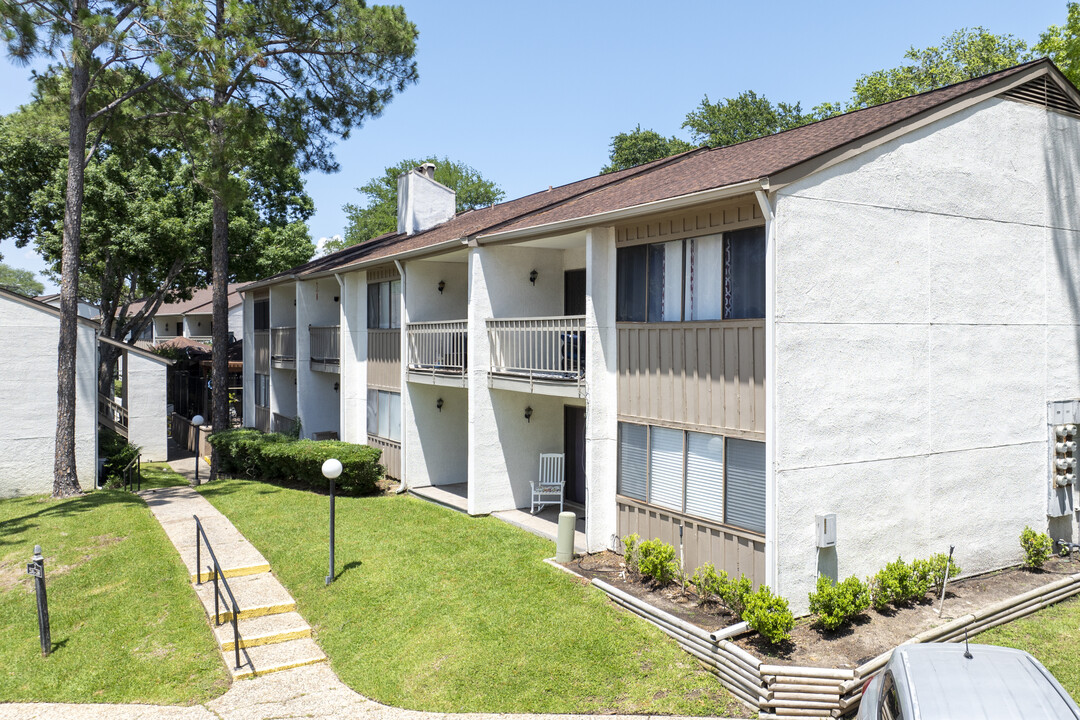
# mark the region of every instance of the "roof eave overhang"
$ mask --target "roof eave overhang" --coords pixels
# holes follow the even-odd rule
[[[290,273],[288,275],[266,279],[258,281],[254,281],[241,287],[237,288],[237,292],[241,294],[278,284],[293,281],[299,278],[294,274]]]
[[[430,255],[436,255],[451,251],[462,247],[467,240],[463,238],[453,238],[432,245],[370,259],[364,259],[337,267],[301,276],[300,279],[314,279],[352,272],[390,263]]]
[[[131,344],[122,342],[100,334],[98,341],[124,350],[157,362],[167,365],[172,365],[173,361],[170,359],[149,351],[143,349]]]
[[[994,82],[874,132],[861,137],[837,148],[784,169],[770,175],[770,190],[775,191],[813,173],[819,172],[892,140],[975,105],[1013,88],[1048,74],[1058,80],[1058,85],[1072,98],[1080,104],[1080,93],[1067,81],[1061,82],[1060,72],[1050,62],[1043,62]]]
[[[770,186],[767,178],[761,178],[696,192],[609,211],[513,230],[481,234],[476,237],[476,244],[485,245],[567,233],[591,227],[611,225],[644,216],[673,211],[747,194]]]

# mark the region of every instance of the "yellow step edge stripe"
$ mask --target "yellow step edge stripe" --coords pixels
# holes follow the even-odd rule
[[[270,566],[267,562],[259,565],[249,566],[231,569],[223,570],[222,575],[226,578],[240,577],[270,572]],[[192,574],[191,579],[192,583],[211,581],[214,573],[207,571],[198,575]]]
[[[233,675],[234,679],[246,679],[269,674],[275,672],[287,670],[299,667],[321,663],[326,661],[326,657],[313,658],[279,666],[275,666],[269,669],[256,671],[250,670],[239,672]]]
[[[240,637],[240,647],[243,649],[295,640],[311,636],[311,628],[291,631],[253,638]],[[234,642],[230,640],[222,643],[220,647],[223,652],[228,652],[234,650]]]
[[[258,607],[240,610],[237,616],[237,620],[260,617],[270,615],[290,612],[296,610],[296,602],[292,602],[282,604]],[[226,612],[218,614],[219,622],[223,623],[231,621],[233,617],[233,612]]]

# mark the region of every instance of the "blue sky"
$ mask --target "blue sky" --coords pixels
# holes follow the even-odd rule
[[[639,124],[665,134],[688,137],[680,128],[684,116],[707,95],[717,101],[750,88],[774,101],[801,102],[806,109],[826,100],[846,100],[858,75],[899,64],[906,49],[931,45],[958,28],[979,26],[1034,42],[1047,26],[1065,22],[1065,0],[910,1],[905,3],[784,1],[772,3],[591,1],[534,3],[419,0],[402,3],[420,31],[417,59],[420,81],[395,99],[382,116],[369,122],[336,148],[340,173],[308,175],[307,187],[317,209],[309,224],[313,240],[342,233],[345,224],[344,203],[363,201],[356,188],[403,158],[435,154],[468,163],[502,186],[508,199],[596,174],[605,163],[611,136]],[[9,113],[29,98],[29,70],[0,59],[0,112]],[[0,245],[6,263],[40,272],[43,265],[31,249],[18,250],[9,242]]]

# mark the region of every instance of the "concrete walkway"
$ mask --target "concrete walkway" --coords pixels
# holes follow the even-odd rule
[[[236,529],[229,520],[193,488],[181,486],[142,491],[141,495],[177,550],[188,570],[196,593],[212,624],[224,660],[233,679],[255,676],[325,661],[326,656],[311,638],[311,627],[297,612],[295,600],[273,575],[269,563]],[[215,593],[212,560],[207,541],[236,602],[239,654],[232,624],[234,612],[223,581]],[[171,462],[171,466],[183,475],[194,474],[194,458]],[[194,516],[199,518],[206,538],[197,535]]]

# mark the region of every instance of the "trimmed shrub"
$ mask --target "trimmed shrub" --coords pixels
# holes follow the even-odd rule
[[[99,434],[99,455],[106,459],[103,465],[102,484],[109,488],[117,488],[121,486],[122,480],[120,473],[141,451],[141,447],[130,443],[116,432],[103,427]]]
[[[870,587],[856,577],[852,576],[839,583],[835,583],[827,576],[818,576],[816,591],[809,593],[809,607],[811,612],[818,616],[818,622],[825,630],[835,630],[849,622],[852,618],[864,612],[871,604]]]
[[[747,598],[752,592],[752,580],[744,576],[734,579],[730,578],[726,571],[720,571],[719,576],[720,582],[717,593],[721,603],[736,617],[742,620],[746,620],[745,614],[747,605]]]
[[[699,604],[703,605],[709,602],[714,598],[718,597],[721,584],[721,580],[714,567],[711,563],[706,563],[695,570],[690,582],[695,587],[699,600]]]
[[[746,607],[742,617],[750,627],[766,638],[769,643],[774,645],[786,640],[790,639],[790,631],[794,628],[795,621],[786,599],[772,594],[770,588],[766,585],[762,585],[756,592],[748,593],[745,598]]]
[[[1024,554],[1024,566],[1031,569],[1039,569],[1049,559],[1054,544],[1048,534],[1037,532],[1027,525],[1021,533],[1019,538]]]
[[[639,559],[638,563],[639,571],[643,577],[652,578],[659,586],[666,586],[674,579],[676,571],[675,550],[673,546],[662,542],[658,539],[641,542],[638,546]]]
[[[268,480],[294,480],[318,489],[328,489],[328,482],[321,472],[322,463],[331,457],[341,461],[344,470],[336,482],[336,488],[345,493],[361,494],[373,492],[385,472],[379,461],[382,451],[368,446],[336,441],[295,440],[283,434],[265,433],[250,429],[235,429],[212,434],[207,440],[219,451],[223,470]]]
[[[949,569],[948,576],[952,580],[962,573],[962,568],[945,553],[938,553],[925,560],[915,560],[912,564],[915,573],[919,578],[919,587],[925,586],[928,591],[932,591],[936,594],[940,594],[945,579],[947,565]]]
[[[639,560],[639,554],[640,536],[635,533],[622,538],[625,550],[624,553],[624,560],[628,575],[632,578],[636,579],[640,577]]]
[[[896,561],[890,562],[870,580],[872,603],[875,609],[882,610],[890,603],[900,605],[921,597],[925,594],[927,586],[916,578],[913,568],[898,557]],[[917,592],[921,586],[923,592]]]

